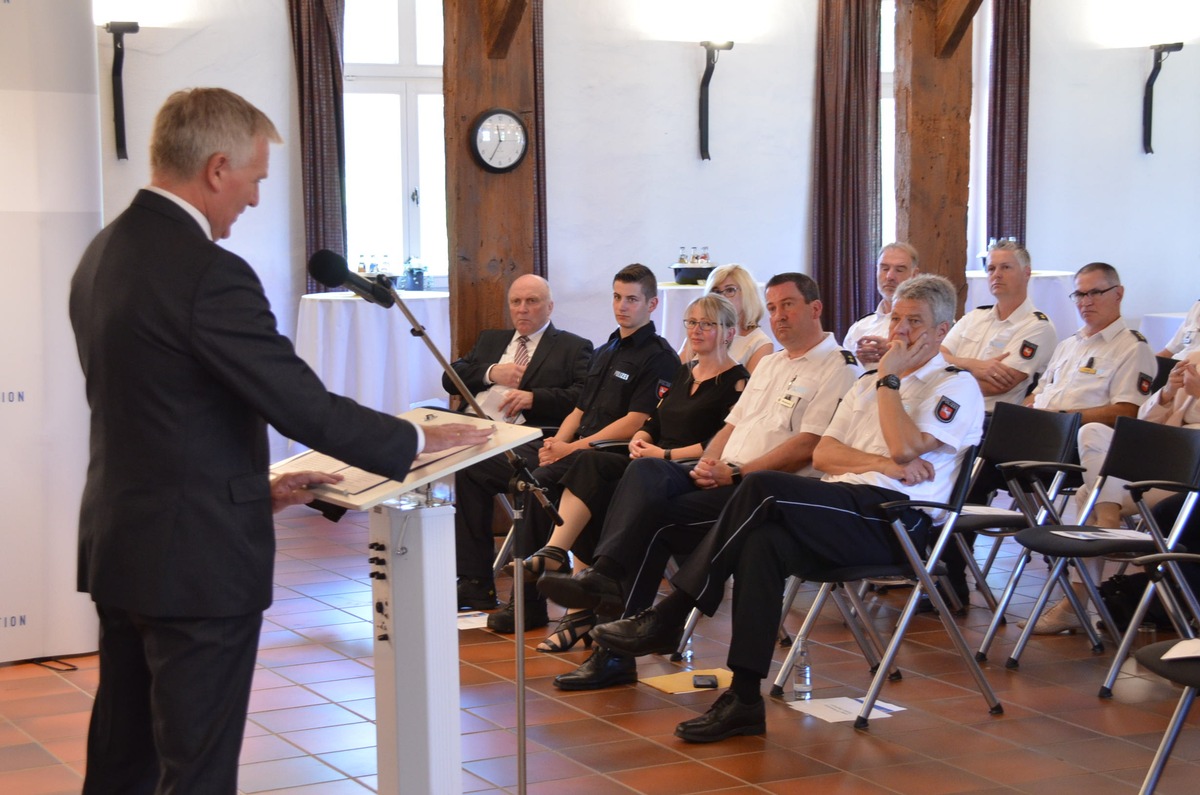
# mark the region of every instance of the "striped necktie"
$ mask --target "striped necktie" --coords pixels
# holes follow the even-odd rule
[[[530,359],[528,348],[529,337],[523,335],[518,338],[518,345],[514,357],[514,363],[518,365],[527,365]]]

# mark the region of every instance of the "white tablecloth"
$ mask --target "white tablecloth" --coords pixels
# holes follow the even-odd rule
[[[296,351],[313,369],[331,391],[350,397],[366,406],[392,414],[408,411],[416,403],[439,398],[445,401],[446,395],[441,383],[442,370],[424,342],[411,334],[412,328],[399,308],[386,309],[346,292],[306,295],[301,298],[296,335]],[[443,355],[448,357],[450,348],[448,292],[400,292],[401,298]]]
[[[1156,353],[1162,350],[1175,334],[1186,318],[1187,312],[1179,312],[1177,313],[1157,313],[1147,314],[1142,317],[1140,325],[1140,332],[1146,337],[1151,349]]]
[[[1044,271],[1034,270],[1029,286],[1029,293],[1035,308],[1047,314],[1054,325],[1060,341],[1072,334],[1082,325],[1074,303],[1068,296],[1074,289],[1074,273],[1066,271]],[[969,311],[979,306],[995,304],[995,300],[988,289],[986,273],[979,271],[968,271],[966,277],[968,290],[964,310]]]

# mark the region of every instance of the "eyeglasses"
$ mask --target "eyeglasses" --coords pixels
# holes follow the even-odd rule
[[[708,332],[717,327],[718,323],[706,320],[685,319],[682,321],[684,326],[688,331],[698,327],[703,332]]]
[[[1068,297],[1077,304],[1082,302],[1086,299],[1094,300],[1116,288],[1121,285],[1114,285],[1104,289],[1093,289],[1085,292],[1077,291],[1071,292]]]
[[[740,292],[740,288],[734,285],[729,285],[723,288],[714,288],[709,292],[716,294],[721,294],[727,298],[731,298]]]

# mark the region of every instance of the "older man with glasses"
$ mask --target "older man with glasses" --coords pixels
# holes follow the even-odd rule
[[[1143,335],[1127,326],[1121,316],[1120,307],[1124,292],[1117,270],[1109,264],[1095,262],[1084,266],[1075,275],[1075,291],[1071,293],[1083,323],[1080,329],[1057,346],[1042,380],[1025,403],[1035,408],[1080,413],[1083,424],[1096,423],[1112,426],[1119,416],[1136,417],[1140,406],[1149,398],[1157,365],[1154,354]],[[1078,628],[1081,621],[1065,598],[1040,617],[1035,625],[1035,634],[1053,634]],[[1081,583],[1074,583],[1082,598],[1087,598]],[[1096,566],[1103,567],[1103,559],[1096,559]],[[1092,574],[1099,581],[1101,570]]]

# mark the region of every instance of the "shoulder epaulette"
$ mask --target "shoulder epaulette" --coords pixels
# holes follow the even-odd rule
[[[952,365],[946,367],[944,371],[954,373],[963,372],[967,371],[963,369]]]
[[[988,310],[992,309],[995,305],[981,305],[976,307],[977,310]]]
[[[1131,332],[1139,342],[1147,342],[1147,338],[1138,330],[1130,329]]]
[[[839,352],[841,352],[843,358],[846,364],[851,366],[859,364],[854,354],[847,350],[843,349]]]
[[[863,373],[860,377],[860,379],[876,375],[878,371],[877,370],[870,370]]]
[[[1033,313],[1036,318],[1043,321],[1049,321],[1049,317],[1044,313],[1040,311],[1036,310]]]

